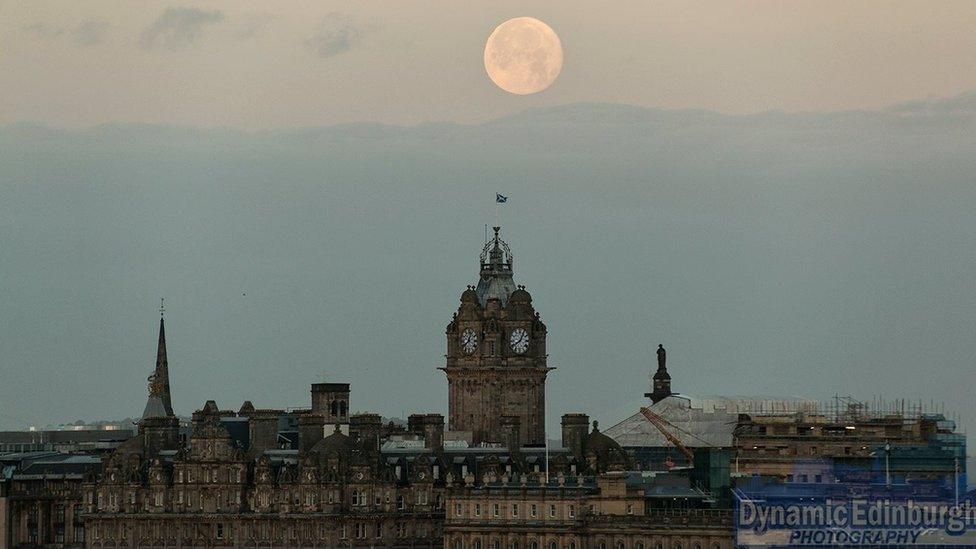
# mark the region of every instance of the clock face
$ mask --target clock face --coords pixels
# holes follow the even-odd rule
[[[466,354],[472,354],[477,347],[478,339],[476,332],[469,328],[463,331],[460,337],[461,350]]]
[[[522,354],[527,351],[529,344],[529,336],[525,329],[517,328],[511,333],[510,340],[510,345],[513,351],[518,354]]]

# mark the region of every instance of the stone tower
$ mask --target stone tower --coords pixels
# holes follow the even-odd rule
[[[546,341],[546,327],[533,307],[530,294],[513,280],[513,258],[510,248],[499,236],[499,227],[494,227],[494,238],[486,243],[480,257],[480,279],[476,287],[471,285],[462,293],[460,306],[446,330],[447,342],[446,366],[440,369],[446,373],[449,386],[449,430],[471,432],[475,444],[484,442],[507,443],[512,433],[503,426],[503,416],[517,416],[519,442],[524,445],[543,445],[545,441],[545,380],[551,368],[547,366]]]

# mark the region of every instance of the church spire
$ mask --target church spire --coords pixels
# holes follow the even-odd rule
[[[149,396],[143,415],[143,419],[150,417],[170,417],[174,415],[172,410],[165,337],[164,314],[165,310],[161,299],[159,331],[158,335],[156,365],[153,374],[148,378],[149,384],[148,388]]]

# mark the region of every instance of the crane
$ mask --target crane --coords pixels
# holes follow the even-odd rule
[[[649,422],[657,428],[668,441],[684,454],[690,463],[694,463],[694,453],[682,443],[682,441],[668,431],[667,426],[670,426],[676,429],[681,430],[659,415],[653,412],[648,407],[643,407],[639,410]]]

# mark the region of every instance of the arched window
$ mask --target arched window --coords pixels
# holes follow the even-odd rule
[[[607,549],[607,545],[606,542],[601,541],[599,545],[600,549]]]
[[[531,549],[539,549],[539,545],[538,541],[534,540],[533,540],[530,545]]]
[[[623,541],[618,541],[617,546],[616,544],[617,549],[625,549],[625,545]]]
[[[697,542],[696,541],[693,545],[693,549],[702,549],[702,547],[701,543]]]
[[[501,549],[501,542],[500,540],[496,538],[492,543],[492,549]]]
[[[558,545],[557,542],[553,541],[552,540],[549,544],[549,549],[558,549]]]
[[[644,549],[644,545],[643,542],[639,541],[635,543],[634,549]]]
[[[680,541],[674,541],[672,545],[672,549],[682,549],[682,546]]]
[[[473,549],[482,549],[481,539],[476,539],[473,543]]]

